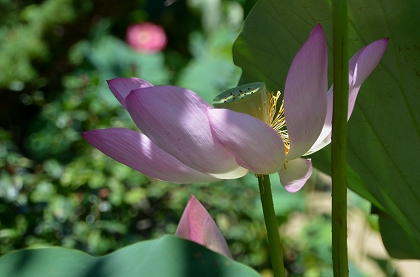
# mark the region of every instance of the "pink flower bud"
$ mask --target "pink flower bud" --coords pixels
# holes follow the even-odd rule
[[[175,235],[195,242],[204,246],[211,250],[219,253],[231,258],[228,246],[221,232],[207,211],[199,201],[198,201],[192,194],[184,211],[177,229]]]

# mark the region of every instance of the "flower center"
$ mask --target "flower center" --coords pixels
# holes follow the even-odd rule
[[[286,127],[286,121],[284,111],[284,102],[282,101],[281,106],[277,112],[277,103],[281,95],[279,91],[275,94],[267,91],[264,83],[260,82],[253,83],[244,85],[224,91],[213,100],[214,107],[219,108],[226,108],[235,111],[251,115],[259,119],[267,124],[280,135],[285,145],[286,151],[286,155],[289,151],[290,145],[288,134]]]
[[[290,147],[290,143],[288,133],[286,127],[286,120],[284,112],[284,102],[282,99],[281,105],[277,113],[276,112],[277,107],[277,103],[281,95],[279,90],[276,94],[269,92],[267,93],[269,98],[269,106],[266,110],[267,116],[267,124],[275,131],[279,134],[283,141],[285,145],[286,149],[286,155],[289,151]]]

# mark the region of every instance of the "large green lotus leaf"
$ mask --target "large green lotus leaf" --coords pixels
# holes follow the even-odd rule
[[[348,142],[349,186],[389,215],[395,224],[380,224],[382,232],[387,229],[386,236],[393,233],[393,226],[399,226],[400,230],[395,229],[395,235],[406,234],[406,241],[414,240],[418,245],[420,241],[420,169],[420,27],[420,1],[414,0],[351,0],[349,6],[349,25],[350,55],[374,40],[389,37],[390,41],[381,63],[364,83],[359,93],[355,109],[349,123]],[[243,29],[234,46],[234,62],[243,69],[241,83],[264,81],[270,90],[282,90],[290,63],[298,50],[316,24],[321,23],[326,34],[330,52],[329,71],[331,78],[331,53],[332,29],[331,2],[326,0],[302,0],[298,1],[276,0],[261,0],[255,6],[246,20]],[[328,168],[329,160],[325,158],[328,150],[324,150],[312,157],[315,164],[324,164],[324,168]],[[407,247],[407,256],[414,258],[420,257],[420,249],[414,254]],[[395,253],[392,246],[384,238],[384,243],[391,254]]]
[[[58,247],[22,250],[10,253],[0,258],[0,277],[7,277],[17,276],[22,277],[72,277],[76,276],[81,277],[152,277],[191,277],[204,276],[211,277],[215,276],[226,277],[256,277],[260,275],[254,270],[217,253],[211,251],[198,244],[173,236],[168,235],[156,240],[146,241],[134,244],[102,257],[94,257],[82,252]]]

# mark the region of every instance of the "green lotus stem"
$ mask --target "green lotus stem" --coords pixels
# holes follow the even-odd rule
[[[348,276],[347,230],[347,190],[346,167],[347,122],[348,104],[348,92],[349,88],[348,79],[348,25],[347,4],[347,0],[333,0],[333,68],[334,97],[333,101],[332,144],[332,156],[331,160],[332,182],[332,248],[333,270],[335,277],[339,277]]]
[[[284,267],[282,250],[280,241],[280,237],[273,203],[272,196],[271,185],[269,175],[259,175],[258,180],[260,192],[260,196],[262,204],[264,217],[265,222],[268,236],[268,240],[270,248],[271,260],[274,276],[275,277],[285,277],[285,271]]]

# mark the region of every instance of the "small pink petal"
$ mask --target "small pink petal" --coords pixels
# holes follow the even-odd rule
[[[135,131],[123,128],[108,128],[110,129],[95,130],[89,131],[82,134],[87,141],[102,152],[113,159],[130,167],[150,177],[169,182],[182,183],[209,182],[218,180],[217,179],[197,171],[183,164],[175,158],[161,149],[152,142],[144,135]]]
[[[129,94],[132,90],[138,89],[146,87],[152,87],[153,85],[146,81],[138,78],[115,78],[107,81],[109,87],[112,92],[119,102],[126,108],[126,101],[125,99]]]
[[[184,211],[176,231],[175,235],[195,242],[205,246],[214,251],[222,254],[226,256],[231,257],[227,244],[216,224],[202,204],[201,204],[192,194]]]
[[[389,39],[385,38],[374,42],[361,49],[350,59],[349,64],[349,85],[350,83],[349,96],[348,119],[349,119],[354,108],[355,103],[359,89],[362,84],[375,68],[378,64],[382,57],[386,49]]]
[[[279,135],[269,126],[260,120],[249,115],[225,109],[208,109],[208,114],[211,126],[216,137],[225,148],[229,149],[236,158],[237,163],[243,167],[257,174],[270,174],[278,171],[283,166],[285,159],[285,149],[283,141]]]
[[[285,115],[290,144],[290,150],[286,157],[291,160],[299,157],[307,152],[317,139],[322,129],[325,119],[327,108],[327,97],[326,93],[327,89],[327,47],[324,33],[322,29],[321,25],[317,25],[312,32],[307,40],[296,55],[292,63],[286,80],[284,92],[284,103]]]
[[[349,62],[349,91],[348,114],[348,120],[351,116],[359,90],[364,80],[368,77],[378,64],[386,49],[389,39],[384,39],[378,40],[362,48],[356,53],[352,57]],[[308,155],[321,149],[331,142],[332,119],[333,101],[333,87],[332,85],[327,94],[328,104],[328,109],[323,129],[317,140],[308,152]]]
[[[305,184],[307,180],[311,177],[312,171],[312,164],[310,159],[305,159],[297,158],[299,159],[290,160],[285,164],[285,168],[282,168],[278,173],[280,177],[280,181],[287,191],[292,192],[296,192],[300,190]]]
[[[199,171],[210,175],[220,179],[231,179],[241,177],[247,173],[247,170],[239,166],[230,151],[223,147],[213,135],[207,115],[207,110],[211,106],[192,91],[179,87],[163,86],[145,88],[131,92],[127,99],[127,108],[134,121],[143,133],[158,146],[166,152],[173,156],[186,165]]]

